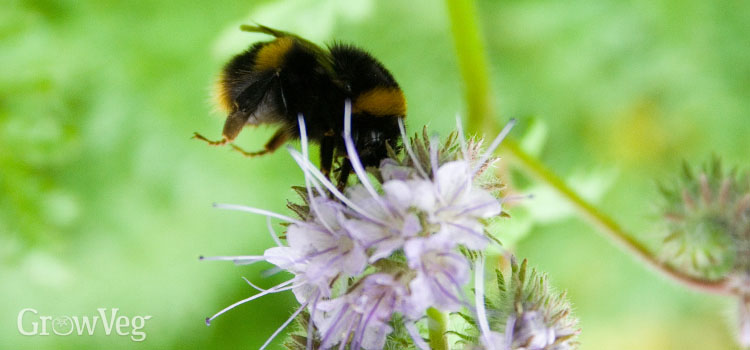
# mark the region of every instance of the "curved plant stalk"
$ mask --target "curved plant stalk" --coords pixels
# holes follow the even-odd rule
[[[483,130],[487,128],[498,129],[493,117],[495,113],[488,77],[489,71],[483,43],[477,23],[477,10],[472,0],[446,0],[447,9],[451,24],[451,30],[456,51],[459,68],[465,84],[465,99],[468,111],[468,130],[472,131]]]
[[[717,294],[732,294],[727,278],[711,281],[686,275],[658,260],[652,252],[642,243],[638,241],[629,234],[612,218],[584,199],[568,186],[556,175],[547,168],[537,159],[522,150],[518,144],[512,140],[508,140],[504,145],[506,150],[523,168],[528,173],[551,187],[574,207],[579,214],[596,227],[608,238],[614,241],[627,251],[631,253],[645,263],[670,278],[689,287],[700,291]]]
[[[500,150],[506,152],[530,175],[547,184],[559,195],[571,204],[575,210],[609,239],[614,241],[627,251],[634,255],[649,266],[685,286],[701,291],[716,294],[734,294],[727,279],[711,281],[688,276],[660,261],[656,257],[644,244],[638,241],[629,234],[612,218],[581,197],[560,178],[542,164],[538,159],[522,150],[515,140],[506,140]],[[499,128],[493,111],[487,61],[476,18],[477,13],[473,0],[446,0],[459,67],[464,82],[468,116],[468,131],[473,132],[483,131],[491,133]]]

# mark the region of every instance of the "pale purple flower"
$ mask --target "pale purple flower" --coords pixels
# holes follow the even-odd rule
[[[389,256],[396,250],[402,248],[407,238],[416,236],[422,229],[418,218],[408,205],[400,201],[395,201],[386,194],[385,196],[373,197],[361,186],[356,186],[347,191],[348,198],[368,213],[366,217],[354,218],[346,221],[345,225],[347,229],[364,247],[370,251],[370,263]],[[384,189],[388,183],[383,185]]]
[[[398,166],[385,161],[382,166],[389,170],[395,178],[385,181],[381,186],[384,193],[374,196],[362,185],[356,186],[347,191],[347,197],[365,212],[368,220],[349,221],[349,230],[365,247],[374,251],[369,258],[371,262],[387,256],[423,230],[422,234],[435,234],[437,230],[454,244],[445,249],[449,250],[460,244],[475,250],[482,250],[489,241],[484,232],[484,224],[481,220],[498,215],[502,210],[500,202],[488,192],[472,184],[472,171],[468,161],[454,161],[442,165],[437,170],[433,179],[422,178],[416,171],[394,171]],[[417,213],[422,213],[432,227],[425,228],[420,224]]]
[[[364,249],[352,236],[343,223],[347,221],[343,215],[343,207],[340,203],[321,197],[316,197],[310,200],[311,207],[315,207],[314,214],[311,220],[290,225],[287,230],[287,241],[291,250],[295,250],[301,261],[296,263],[305,263],[304,273],[308,282],[317,286],[325,292],[333,278],[354,276],[360,274],[366,266],[367,256]],[[326,297],[330,293],[325,293]]]
[[[404,249],[409,268],[416,272],[416,276],[409,284],[411,294],[409,300],[407,314],[411,317],[420,317],[429,306],[445,311],[456,311],[466,304],[465,298],[462,292],[463,286],[470,280],[470,265],[464,256],[452,249],[456,245],[443,236],[435,235],[428,238],[420,238],[409,240],[406,244]]]
[[[306,270],[308,266],[307,262],[303,257],[300,251],[289,247],[275,247],[267,249],[264,253],[264,257],[266,261],[288,272],[294,274],[294,278],[290,280],[293,286],[292,290],[299,303],[303,304],[321,295],[330,295],[330,286],[318,283],[310,282],[307,278]]]
[[[344,223],[345,227],[361,242],[364,247],[370,250],[369,257],[369,261],[374,262],[380,259],[390,256],[394,251],[403,247],[406,238],[415,235],[422,230],[417,216],[412,214],[408,214],[403,217],[397,217],[393,218],[397,223],[392,227],[375,224],[369,221],[352,219],[348,220]]]
[[[454,161],[442,165],[436,172],[434,182],[434,194],[436,201],[434,210],[430,212],[430,221],[440,225],[442,233],[450,236],[456,243],[465,245],[468,249],[481,250],[490,242],[484,232],[484,225],[480,220],[498,215],[503,211],[499,200],[486,191],[472,184],[472,173],[468,161]]]
[[[376,273],[367,276],[357,284],[355,288],[344,295],[335,299],[322,301],[317,304],[317,314],[314,320],[320,331],[321,337],[321,348],[327,349],[351,338],[350,343],[350,349],[382,349],[387,335],[393,330],[388,324],[394,312],[400,308],[407,291],[405,286],[391,275],[383,273]]]
[[[478,163],[473,158],[439,162],[437,139],[430,140],[429,175],[416,159],[407,139],[404,146],[412,161],[410,166],[392,159],[383,160],[377,170],[379,176],[370,177],[360,162],[351,137],[351,104],[346,102],[344,126],[344,137],[348,158],[359,182],[342,193],[309,161],[304,118],[299,117],[302,152],[287,148],[304,173],[307,194],[306,207],[296,211],[301,218],[295,219],[259,209],[237,206],[222,206],[277,218],[287,222],[285,245],[272,233],[277,246],[266,250],[263,256],[222,257],[214,258],[239,263],[269,262],[281,270],[291,273],[294,277],[272,288],[262,289],[249,282],[260,293],[231,305],[213,316],[208,321],[236,306],[268,294],[291,290],[302,306],[269,338],[264,347],[305,308],[311,313],[306,346],[311,350],[314,339],[320,340],[320,348],[383,349],[388,335],[393,331],[390,324],[395,312],[404,315],[404,324],[415,345],[426,348],[416,324],[429,306],[445,312],[460,310],[463,306],[473,309],[463,292],[470,278],[470,262],[459,250],[459,246],[474,250],[482,250],[490,242],[484,231],[485,220],[502,212],[501,202],[474,183],[479,166],[486,166],[491,153],[507,133],[512,123],[505,129]],[[484,304],[475,306],[483,339],[494,338],[486,321]],[[382,259],[393,259],[381,264],[376,263]],[[464,159],[468,152],[462,144]],[[484,269],[481,260],[477,269]]]
[[[433,183],[428,180],[419,178],[410,180],[393,180],[385,182],[382,186],[389,203],[394,207],[403,209],[412,208],[424,212],[428,212],[435,209],[436,198]]]
[[[554,326],[549,326],[546,321],[544,315],[538,311],[524,311],[515,321],[513,327],[509,327],[506,332],[512,331],[512,349],[543,350],[554,344],[557,337],[562,335],[556,334]]]

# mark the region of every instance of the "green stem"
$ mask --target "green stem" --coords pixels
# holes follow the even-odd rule
[[[464,99],[467,104],[468,130],[480,130],[488,126],[488,122],[491,123],[494,112],[488,74],[488,66],[477,21],[477,10],[472,0],[446,0],[451,27],[459,68],[465,84]]]
[[[427,309],[430,348],[433,350],[447,350],[449,349],[446,337],[448,319],[446,314],[434,308]]]
[[[713,281],[705,280],[685,275],[657,259],[644,244],[635,239],[629,234],[613,219],[584,199],[564,183],[564,181],[548,169],[537,159],[522,150],[515,140],[507,140],[504,145],[504,149],[531,175],[550,186],[565,199],[590,223],[598,228],[608,238],[614,241],[648,265],[676,281],[694,289],[715,294],[732,294],[727,279]]]
[[[547,184],[574,207],[578,213],[599,229],[606,237],[618,243],[623,248],[651,267],[676,281],[694,289],[715,294],[733,294],[727,279],[709,281],[685,275],[657,259],[644,244],[636,240],[610,217],[580,196],[537,159],[524,151],[514,140],[506,140],[503,147],[525,171],[537,179]],[[476,10],[472,0],[446,0],[461,74],[466,86],[466,99],[468,106],[468,132],[488,131],[499,129],[492,112],[490,86],[487,65],[476,19]]]

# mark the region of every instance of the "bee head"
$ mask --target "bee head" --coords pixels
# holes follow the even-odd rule
[[[388,147],[397,152],[400,148],[400,134],[396,118],[383,119],[377,118],[353,119],[358,117],[353,117],[352,135],[360,160],[364,166],[379,166],[381,160],[388,157]]]

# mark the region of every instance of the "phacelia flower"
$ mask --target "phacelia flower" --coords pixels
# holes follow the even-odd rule
[[[341,204],[323,197],[315,197],[309,200],[315,208],[315,214],[308,220],[302,223],[293,223],[288,227],[286,232],[289,249],[298,251],[292,255],[301,256],[306,267],[305,272],[307,281],[314,284],[324,290],[336,276],[344,278],[360,274],[366,266],[367,256],[364,249],[347,228]]]
[[[341,297],[317,303],[317,316],[314,320],[320,331],[322,348],[328,348],[350,339],[351,348],[382,349],[387,335],[393,330],[388,324],[394,312],[399,310],[407,293],[405,285],[390,274],[382,273],[375,273],[366,276],[351,290]]]
[[[453,249],[456,244],[443,234],[438,234],[427,238],[413,239],[406,243],[404,249],[409,268],[416,272],[416,276],[409,284],[411,292],[408,314],[413,316],[421,314],[430,306],[446,311],[458,311],[464,304],[463,287],[470,279],[470,265],[465,257]]]
[[[465,142],[454,134],[442,146],[436,138],[415,138],[409,142],[404,133],[405,155],[399,156],[389,149],[390,156],[377,167],[366,169],[361,164],[351,136],[351,106],[347,102],[344,123],[344,138],[348,157],[358,181],[340,191],[308,159],[307,138],[304,120],[300,115],[301,152],[287,148],[305,174],[305,187],[297,189],[304,203],[289,205],[299,218],[292,218],[250,207],[220,205],[226,208],[243,210],[280,219],[287,223],[285,244],[273,234],[278,246],[266,250],[264,256],[216,257],[210,259],[231,260],[237,263],[267,262],[294,275],[289,280],[266,290],[255,287],[260,293],[229,306],[212,317],[209,321],[235,306],[267,294],[292,290],[302,306],[272,336],[276,335],[298,315],[307,317],[306,335],[299,335],[290,343],[310,348],[382,349],[391,333],[408,334],[411,343],[425,348],[417,324],[430,306],[446,313],[472,307],[466,294],[467,284],[470,280],[471,258],[480,253],[465,255],[467,251],[481,251],[491,242],[485,229],[487,221],[503,212],[501,202],[496,196],[499,185],[490,175],[479,181],[496,159],[490,155],[513,126],[511,122],[482,155],[479,151],[482,142]]]

